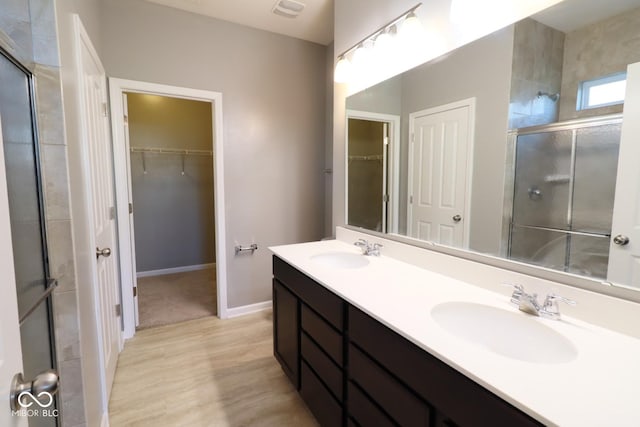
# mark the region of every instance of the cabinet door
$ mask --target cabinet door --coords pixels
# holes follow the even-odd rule
[[[297,297],[293,294],[277,280],[273,278],[273,316],[274,338],[274,355],[281,365],[285,373],[296,388],[299,389],[300,382],[299,337],[299,303]]]

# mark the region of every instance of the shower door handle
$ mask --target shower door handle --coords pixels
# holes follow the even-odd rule
[[[616,235],[613,239],[613,241],[616,245],[623,246],[624,246],[628,244],[630,240],[629,237],[619,234],[620,235]]]
[[[452,220],[456,223],[460,222],[462,219],[461,215],[457,214],[452,217]]]

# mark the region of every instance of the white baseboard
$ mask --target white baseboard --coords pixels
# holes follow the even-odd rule
[[[186,272],[195,271],[208,269],[215,268],[216,264],[214,262],[209,264],[205,264],[185,266],[163,269],[144,271],[137,272],[136,275],[137,278],[154,276]]]
[[[266,301],[262,302],[238,307],[228,308],[226,312],[226,318],[231,318],[249,314],[270,309],[271,309],[272,305],[272,301]]]

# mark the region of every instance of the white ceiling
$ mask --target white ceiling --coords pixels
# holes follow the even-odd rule
[[[150,2],[220,19],[255,28],[325,45],[331,44],[333,37],[333,20],[334,0],[297,0],[307,5],[297,18],[289,18],[276,15],[271,12],[277,0],[146,0]]]
[[[640,7],[640,0],[565,0],[560,3],[545,10],[531,17],[532,18],[551,27],[566,33],[570,32],[588,25],[605,19],[635,8]]]

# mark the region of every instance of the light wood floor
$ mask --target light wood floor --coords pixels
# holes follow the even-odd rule
[[[262,312],[228,320],[206,318],[139,331],[133,339],[127,341],[120,356],[110,402],[110,427],[130,426],[177,427],[185,426],[196,427],[288,426],[295,427],[317,426],[316,422],[282,371],[272,354],[272,311]]]
[[[139,278],[137,282],[138,290],[138,300],[139,324],[138,329],[142,329],[181,322],[216,315],[217,301],[215,277],[215,268],[164,275]]]

